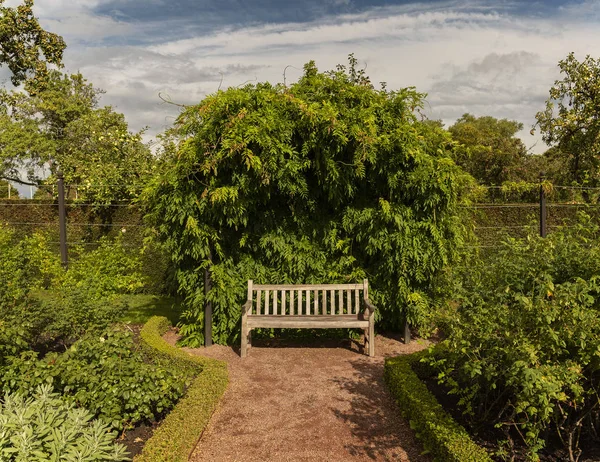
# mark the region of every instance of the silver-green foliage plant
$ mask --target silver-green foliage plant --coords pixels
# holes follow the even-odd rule
[[[6,462],[19,461],[36,462],[61,461],[67,462],[120,461],[128,460],[125,446],[115,443],[116,432],[111,432],[108,425],[99,420],[92,420],[92,415],[84,409],[76,408],[73,403],[66,402],[57,394],[51,392],[51,387],[47,385],[38,386],[34,396],[27,398],[19,394],[6,394],[0,402],[0,460]]]
[[[180,290],[188,303],[180,331],[188,345],[198,345],[203,341],[204,269],[209,269],[213,284],[207,298],[213,303],[214,316],[213,335],[217,342],[235,341],[247,278],[260,283],[354,282],[368,276],[372,290],[370,297],[380,306],[380,325],[398,329],[407,318],[413,325],[424,326],[437,298],[435,282],[444,266],[453,260],[462,238],[462,227],[455,212],[466,176],[449,157],[453,143],[448,133],[438,126],[422,122],[417,115],[425,96],[411,87],[397,91],[377,90],[351,56],[350,66],[323,73],[318,71],[313,62],[307,64],[299,81],[290,86],[261,83],[217,92],[183,112],[171,134],[161,162],[162,174],[157,176],[142,195],[148,219],[174,259]]]

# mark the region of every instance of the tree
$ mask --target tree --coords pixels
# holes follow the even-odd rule
[[[141,133],[131,133],[123,115],[114,111],[111,107],[99,107],[100,90],[96,89],[79,74],[64,75],[57,71],[50,71],[44,88],[33,94],[17,91],[1,91],[0,96],[0,177],[19,182],[19,172],[25,169],[30,183],[38,185],[44,182],[39,175],[40,168],[47,167],[53,175],[59,168],[64,172],[66,184],[77,185],[80,199],[99,203],[109,203],[115,200],[131,198],[142,176],[151,170],[153,158],[149,150],[141,141]],[[51,176],[46,182],[55,181]]]
[[[27,87],[32,90],[42,85],[48,75],[48,64],[60,65],[62,60],[63,52],[66,46],[61,36],[43,30],[32,10],[34,0],[25,0],[23,4],[14,8],[2,6],[5,0],[0,0],[0,65],[7,65],[12,73],[11,80],[15,86],[25,82]]]
[[[457,120],[449,129],[454,139],[459,145],[455,151],[455,161],[482,184],[489,185],[499,185],[506,181],[521,179],[519,169],[527,153],[526,147],[520,139],[515,134],[523,128],[523,124],[506,119],[498,119],[490,116],[476,117],[467,113]]]
[[[183,111],[169,137],[172,142],[163,156],[160,174],[152,179],[142,196],[149,222],[177,266],[176,276],[188,307],[183,317],[181,333],[189,346],[203,343],[204,269],[209,270],[213,283],[207,299],[213,303],[213,334],[217,343],[236,340],[247,278],[259,283],[323,283],[350,282],[369,277],[372,300],[381,307],[379,326],[399,329],[407,318],[415,326],[424,326],[438,298],[435,282],[445,265],[453,261],[464,232],[455,212],[466,176],[449,157],[453,144],[446,130],[419,121],[413,112],[423,105],[423,95],[410,88],[394,91],[376,90],[351,56],[350,66],[324,73],[319,72],[312,61],[306,65],[301,79],[290,87],[261,83],[217,92]]]
[[[558,67],[564,76],[562,80],[556,80],[550,91],[545,110],[537,113],[536,118],[544,141],[557,149],[564,157],[564,161],[569,167],[568,175],[570,181],[580,184],[599,185],[600,179],[600,59],[594,59],[588,55],[581,63],[576,59],[574,53],[570,53],[566,59],[559,61]]]

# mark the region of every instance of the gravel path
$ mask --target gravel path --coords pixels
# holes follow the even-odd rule
[[[430,461],[430,457],[419,455],[423,450],[387,392],[383,379],[383,356],[396,355],[415,351],[424,347],[423,343],[414,342],[407,346],[393,338],[378,336],[376,342],[377,358],[368,358],[354,341],[305,342],[302,346],[290,344],[256,342],[245,360],[241,360],[237,352],[230,348],[216,345],[206,349],[186,349],[190,352],[226,361],[229,366],[230,386],[190,460],[194,462],[207,461],[215,462],[304,461],[334,462],[341,461]],[[174,334],[166,334],[169,341],[174,342],[176,338]]]

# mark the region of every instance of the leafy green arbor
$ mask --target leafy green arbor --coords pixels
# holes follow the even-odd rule
[[[368,278],[373,288],[370,297],[381,309],[378,321],[382,328],[400,328],[407,319],[413,326],[424,327],[440,295],[435,282],[443,277],[443,268],[457,257],[457,248],[464,238],[464,229],[456,213],[460,194],[469,178],[449,157],[453,144],[448,133],[435,124],[423,123],[417,115],[426,96],[410,88],[393,91],[375,89],[351,55],[350,64],[322,74],[312,61],[305,65],[303,76],[291,86],[262,83],[216,92],[195,106],[185,108],[172,131],[161,158],[161,173],[148,186],[142,196],[148,220],[172,256],[181,293],[186,297],[187,308],[182,319],[182,334],[187,345],[197,346],[203,342],[203,315],[205,299],[213,304],[213,338],[222,344],[237,339],[242,306],[245,299],[247,278],[259,283],[348,283]],[[205,296],[204,271],[208,269],[213,283]]]

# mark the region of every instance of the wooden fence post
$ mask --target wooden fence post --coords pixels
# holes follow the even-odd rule
[[[204,346],[208,347],[212,345],[212,303],[207,300],[206,297],[212,286],[212,282],[210,276],[209,268],[205,269],[204,281],[205,301],[204,329]],[[208,257],[209,259],[210,265],[212,265],[212,251],[210,248]]]
[[[539,220],[540,224],[540,237],[546,237],[547,233],[547,218],[546,197],[543,183],[545,179],[545,175],[543,171],[540,174],[540,212],[539,210],[540,218]]]
[[[67,242],[66,219],[65,194],[63,173],[59,171],[57,172],[58,186],[58,196],[59,218],[60,251],[62,264],[65,269],[68,269],[68,255]]]

